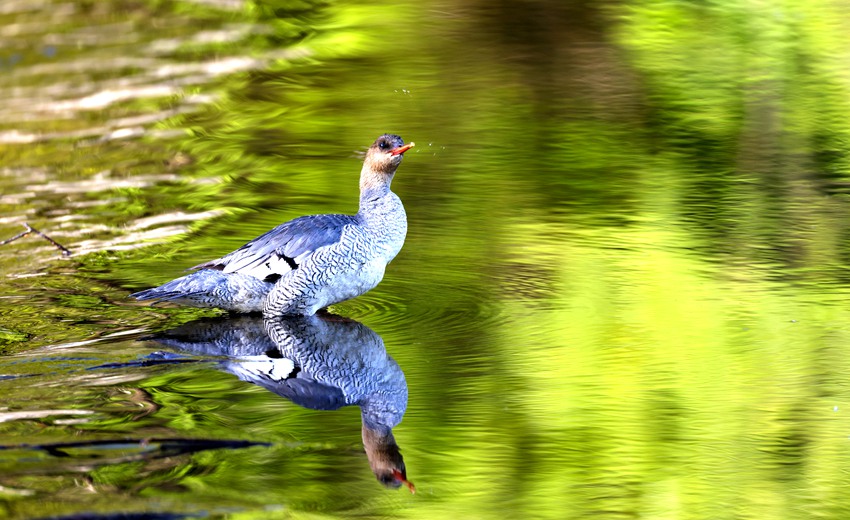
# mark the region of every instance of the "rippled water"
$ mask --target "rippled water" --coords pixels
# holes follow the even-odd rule
[[[833,2],[782,4],[640,2],[581,4],[549,1],[491,4],[469,2],[363,3],[256,1],[65,2],[46,0],[0,4],[0,239],[14,237],[28,223],[72,250],[70,258],[33,232],[0,248],[0,518],[111,518],[133,513],[178,517],[289,518],[844,518],[850,509],[848,355],[848,102],[846,6]],[[138,304],[126,295],[178,276],[189,266],[220,256],[281,222],[303,214],[355,212],[361,151],[384,131],[415,141],[392,186],[407,206],[410,234],[380,287],[313,320],[240,319],[213,311]]]

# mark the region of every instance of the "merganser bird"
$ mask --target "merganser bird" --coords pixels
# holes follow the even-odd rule
[[[413,493],[416,487],[408,480],[405,462],[392,430],[402,421],[408,402],[408,388],[403,371],[387,352],[382,338],[370,328],[353,320],[323,313],[308,317],[296,316],[263,317],[247,316],[195,320],[149,338],[169,347],[200,356],[216,356],[220,368],[248,382],[258,385],[303,407],[316,410],[333,410],[352,405],[359,406],[361,413],[361,435],[369,464],[376,478],[385,486],[395,488],[404,485]]]
[[[406,215],[401,200],[390,189],[391,182],[405,152],[414,146],[413,142],[406,144],[398,135],[386,134],[379,137],[367,151],[361,172],[359,211],[354,215],[331,214],[304,216],[282,224],[223,257],[194,266],[195,272],[157,287],[132,294],[135,299],[169,301],[195,307],[216,307],[233,312],[248,313],[261,311],[266,315],[311,315],[323,308],[363,294],[378,285],[383,277],[386,266],[402,249],[407,229]]]

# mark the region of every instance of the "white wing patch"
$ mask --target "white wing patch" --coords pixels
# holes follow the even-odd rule
[[[257,356],[246,356],[238,358],[235,363],[229,365],[229,369],[242,380],[252,382],[272,381],[279,383],[285,381],[295,369],[295,365],[293,361],[285,358],[273,358],[263,355]]]

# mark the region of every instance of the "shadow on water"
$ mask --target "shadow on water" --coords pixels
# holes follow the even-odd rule
[[[148,461],[176,457],[213,449],[238,449],[256,446],[266,446],[270,444],[247,441],[229,440],[213,440],[173,438],[169,439],[115,440],[95,440],[38,444],[24,444],[0,446],[0,451],[8,453],[3,458],[20,457],[21,465],[17,472],[21,474],[68,472],[88,472],[94,467],[144,460]],[[29,463],[35,453],[48,456],[47,466],[36,467]]]
[[[224,370],[285,398],[302,407],[317,410],[336,410],[344,406],[357,405],[361,410],[363,444],[372,470],[378,480],[386,486],[396,488],[404,484],[414,493],[415,488],[407,478],[404,461],[391,429],[400,423],[407,407],[408,391],[406,380],[400,367],[386,352],[382,338],[370,328],[356,321],[328,314],[319,316],[266,319],[253,316],[200,319],[150,338],[160,343],[194,355],[227,357],[218,365]]]

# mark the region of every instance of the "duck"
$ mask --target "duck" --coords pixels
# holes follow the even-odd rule
[[[408,403],[408,387],[403,370],[388,353],[382,337],[370,328],[355,320],[322,311],[312,316],[269,316],[248,315],[202,318],[143,339],[156,342],[168,348],[202,358],[213,357],[221,370],[234,375],[241,380],[261,387],[306,409],[332,411],[348,406],[358,406],[361,413],[361,438],[370,469],[378,481],[387,488],[395,489],[405,486],[411,493],[415,493],[415,485],[408,479],[406,464],[392,430],[402,422]]]
[[[377,286],[383,278],[387,264],[401,251],[407,232],[407,218],[401,199],[391,191],[391,183],[406,151],[415,146],[413,142],[407,143],[397,134],[383,134],[367,150],[361,171],[359,208],[356,214],[324,214],[303,216],[284,223],[245,244],[226,256],[190,267],[194,272],[153,288],[130,294],[132,298],[142,301],[170,302],[193,307],[219,308],[234,313],[261,313],[268,316],[312,315],[324,308],[361,295]]]

